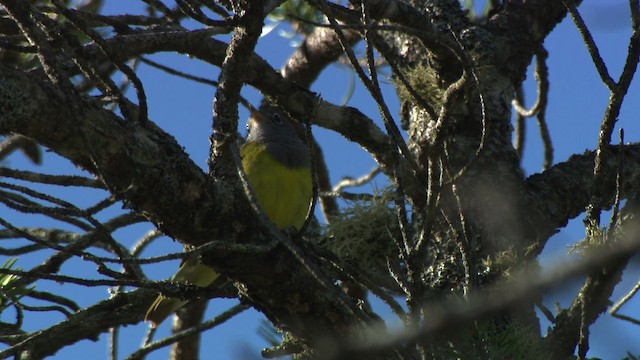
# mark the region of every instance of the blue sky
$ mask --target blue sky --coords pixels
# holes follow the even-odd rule
[[[566,160],[571,155],[595,148],[600,124],[608,98],[608,90],[601,83],[578,32],[570,19],[565,19],[546,40],[545,45],[550,54],[548,60],[551,84],[547,117],[555,152],[554,163]],[[211,108],[215,89],[170,76],[142,64],[137,71],[144,84],[149,104],[149,117],[177,139],[198,165],[206,169],[212,118]],[[617,79],[623,64],[630,31],[628,7],[623,0],[611,0],[607,2],[588,2],[580,8],[590,28],[613,77]],[[251,309],[222,326],[207,332],[203,337],[204,358],[248,359],[252,355],[259,359],[259,350],[266,345],[256,334],[260,315]],[[607,359],[621,359],[627,351],[640,355],[640,328],[603,315],[592,329],[591,356]],[[345,176],[359,176],[369,171],[375,164],[364,151],[336,134],[316,127],[312,132],[323,146],[333,183]],[[540,260],[545,267],[560,264],[576,255],[567,255],[567,245],[579,240],[584,234],[582,215],[553,237]],[[340,104],[353,74],[344,67],[332,65],[311,88],[326,100]],[[633,82],[616,128],[624,128],[626,142],[640,141],[640,124],[637,116],[640,112],[638,79]],[[256,51],[275,68],[279,68],[293,50],[288,41],[277,34],[282,26],[261,39]],[[155,54],[151,59],[192,74],[216,80],[219,73],[216,67],[178,54]],[[74,166],[54,154],[47,151],[43,168],[33,166],[18,153],[8,159],[10,165],[17,168],[61,174],[80,173]],[[541,171],[543,154],[535,122],[532,118],[529,123],[523,167],[527,175]],[[70,285],[38,282],[38,290],[78,292],[80,306],[86,306],[109,296],[106,288],[86,289]],[[107,358],[107,338],[104,334],[97,343],[85,341],[63,350],[55,356],[61,359],[81,358],[90,353],[95,358]],[[146,327],[145,323],[121,329],[120,357],[124,357],[140,346]],[[356,107],[372,118],[380,119],[375,104],[362,86],[358,83],[348,105]],[[88,206],[108,195],[99,191],[77,193],[64,188],[61,196],[80,206]],[[614,294],[614,301],[629,291],[640,278],[640,262],[637,257]],[[565,306],[570,302],[580,283],[567,285],[545,297],[545,304],[551,308],[556,301]],[[152,226],[144,223],[116,232],[117,239],[127,246],[134,244]],[[106,1],[105,12],[110,14],[130,12],[142,13],[140,1]],[[180,244],[163,237],[145,252],[146,257],[181,250]],[[63,319],[60,315],[29,314],[27,325],[34,330]],[[95,274],[95,267],[78,259],[66,264],[62,272],[69,274]],[[164,264],[146,267],[151,278],[162,279],[173,274],[177,266]],[[212,300],[206,314],[212,317],[236,303],[230,300]],[[388,81],[384,89],[387,101],[397,121],[398,102]],[[636,299],[623,308],[623,313],[640,319],[640,300]],[[535,84],[531,71],[526,82],[527,104],[535,102]],[[45,258],[44,254],[20,258],[19,265],[26,269]],[[258,104],[261,95],[255,90],[245,86],[242,93],[254,104]],[[27,225],[36,220],[48,225],[49,220],[31,216],[13,218],[18,224]],[[121,210],[118,205],[100,214],[103,221]],[[147,359],[166,359],[168,349],[152,353]],[[169,327],[167,322],[161,326],[156,338],[169,334]],[[241,129],[248,113],[241,108]],[[382,177],[377,184],[382,185],[386,182]]]

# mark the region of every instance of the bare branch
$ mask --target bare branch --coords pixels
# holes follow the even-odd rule
[[[140,322],[148,305],[155,293],[146,289],[142,289],[131,292],[120,293],[113,297],[81,310],[71,317],[46,329],[23,336],[20,340],[10,347],[0,351],[0,358],[6,358],[10,356],[18,356],[26,351],[35,358],[42,358],[54,354],[62,348],[84,339],[96,337],[110,328],[118,325],[133,324]]]
[[[149,344],[139,349],[124,359],[128,360],[141,359],[144,355],[161,348],[172,344],[176,342],[220,325],[227,321],[231,318],[249,308],[249,306],[244,304],[239,304],[226,311],[214,318],[206,321],[191,328],[185,329],[166,338]]]
[[[375,167],[370,171],[366,174],[357,178],[345,178],[341,180],[335,184],[332,190],[334,192],[339,192],[343,191],[343,189],[351,187],[358,187],[370,182],[374,177],[380,174],[381,170],[379,167]]]
[[[372,354],[383,349],[392,348],[396,345],[421,339],[433,340],[450,332],[458,331],[470,323],[490,316],[499,313],[513,304],[521,302],[524,298],[536,298],[541,294],[583,274],[598,270],[602,267],[610,265],[615,266],[620,262],[625,262],[640,249],[640,242],[632,235],[628,238],[621,238],[615,246],[608,246],[592,253],[577,261],[565,264],[551,271],[546,272],[544,276],[531,276],[530,271],[522,271],[522,279],[513,279],[507,284],[496,284],[491,288],[482,290],[482,293],[471,294],[469,299],[458,303],[446,302],[442,303],[436,302],[425,305],[424,312],[430,315],[430,321],[423,324],[419,327],[407,328],[397,332],[390,333],[373,330],[364,340],[347,336],[340,344],[330,344],[336,348],[326,359],[349,358],[356,357],[361,354]],[[572,354],[564,353],[557,358],[565,359]],[[609,282],[603,286],[609,287]],[[566,347],[571,344],[562,344]]]
[[[638,282],[632,289],[617,302],[610,308],[609,313],[611,316],[633,323],[631,324],[640,325],[640,320],[624,315],[619,313],[621,307],[634,297],[640,290],[640,282]]]
[[[541,216],[536,220],[539,239],[546,239],[536,245],[533,254],[537,255],[548,238],[560,227],[564,226],[568,221],[582,213],[591,200],[590,196],[593,178],[593,162],[596,156],[595,152],[588,152],[582,155],[574,155],[564,162],[555,165],[543,173],[530,176],[526,181],[528,187],[535,202],[540,210],[536,216]],[[624,164],[624,173],[621,191],[623,197],[631,196],[637,192],[636,184],[640,179],[640,168],[635,167],[640,163],[640,145],[635,144],[620,146],[608,146],[606,150],[616,155],[620,151]],[[601,184],[603,192],[598,202],[593,205],[601,209],[610,207],[615,201],[615,192],[616,170],[619,159],[615,156],[609,156],[602,166],[606,175],[601,178]],[[563,197],[558,197],[557,193],[562,193]],[[533,216],[534,212],[528,213]]]
[[[631,199],[624,208],[626,214],[622,216],[620,224],[612,224],[610,229],[601,233],[608,239],[600,239],[601,243],[593,254],[588,254],[592,263],[586,280],[570,307],[560,312],[556,317],[555,325],[546,337],[555,359],[563,359],[573,354],[577,344],[580,354],[586,355],[588,336],[588,328],[609,306],[609,298],[615,287],[621,279],[622,273],[628,261],[639,248],[630,253],[625,253],[633,243],[640,244],[637,240],[640,229],[637,220],[639,206],[638,199]],[[593,258],[601,255],[605,251],[609,254],[617,254],[609,260],[611,261],[601,262]],[[618,247],[626,248],[620,252]]]
[[[562,2],[569,12],[584,41],[591,56],[594,64],[599,74],[601,79],[611,92],[616,86],[616,84],[610,75],[590,32],[587,28],[585,23],[578,11],[573,0],[562,0]]]

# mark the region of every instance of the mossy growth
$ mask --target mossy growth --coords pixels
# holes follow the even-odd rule
[[[499,252],[492,256],[481,260],[483,272],[486,275],[490,274],[499,276],[506,279],[512,279],[514,274],[512,272],[518,263],[518,255],[512,248]]]
[[[440,81],[437,72],[430,67],[423,64],[417,64],[405,73],[404,76],[413,90],[433,108],[439,108],[442,101],[442,96],[443,90],[440,86]],[[393,81],[397,90],[397,94],[402,102],[413,102],[414,97],[403,83],[403,82],[396,78]]]
[[[392,236],[399,236],[399,229],[395,212],[391,204],[393,192],[389,189],[375,194],[370,200],[347,201],[348,206],[344,208],[339,216],[332,218],[330,223],[326,226],[324,234],[320,241],[321,245],[341,258],[367,270],[371,270],[381,273],[387,273],[387,259],[397,257],[397,250]]]
[[[587,252],[599,249],[603,246],[614,244],[616,238],[620,236],[622,231],[620,227],[615,225],[611,228],[606,226],[602,227],[592,221],[585,225],[585,237],[580,241],[570,246],[568,251],[571,253],[586,254]]]

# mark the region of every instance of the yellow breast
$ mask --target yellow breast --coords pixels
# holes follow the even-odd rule
[[[241,149],[242,162],[244,170],[256,196],[259,205],[269,219],[281,230],[292,226],[298,229],[303,225],[312,196],[312,187],[311,172],[309,167],[288,167],[275,160],[265,149],[264,145],[256,143],[245,143]]]

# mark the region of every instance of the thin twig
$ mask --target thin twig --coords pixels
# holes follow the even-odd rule
[[[371,95],[376,102],[381,113],[384,124],[394,144],[410,165],[415,174],[419,168],[413,155],[409,150],[385,102],[381,92],[377,85],[377,79],[374,79],[375,72],[371,73],[372,79],[366,75],[361,67],[342,30],[333,15],[331,8],[324,1],[315,1],[316,5],[320,8],[327,17],[337,34],[344,52],[356,73]],[[365,36],[365,43],[372,41]],[[375,68],[375,66],[369,66],[370,70]],[[394,179],[400,181],[403,179]],[[400,172],[393,171],[397,174]]]
[[[318,194],[322,197],[327,197],[340,198],[351,201],[374,201],[380,197],[372,194],[364,193],[355,193],[342,191],[340,192],[329,191],[331,192],[321,192]]]
[[[478,99],[480,104],[481,118],[481,132],[480,141],[474,153],[468,161],[452,176],[447,180],[446,184],[455,183],[457,179],[464,175],[466,171],[477,159],[484,148],[487,135],[487,125],[488,127],[487,114],[485,100],[482,87],[474,66],[473,62],[464,51],[464,46],[451,27],[449,31],[458,46],[459,52],[455,52],[453,46],[449,48],[458,57],[465,69],[472,76],[478,93]],[[446,156],[446,146],[444,150]]]
[[[399,331],[390,333],[386,331],[377,334],[381,336],[368,336],[366,340],[352,343],[344,342],[342,348],[333,349],[339,353],[335,358],[356,358],[361,352],[371,354],[373,351],[392,348],[401,344],[411,343],[420,339],[432,340],[437,338],[449,331],[456,331],[479,319],[499,313],[510,306],[523,300],[537,297],[544,292],[562,285],[569,280],[598,269],[606,264],[615,263],[621,259],[627,259],[634,255],[640,248],[640,242],[633,237],[623,239],[614,246],[604,248],[600,251],[594,252],[574,262],[566,263],[541,275],[531,276],[531,272],[524,272],[520,279],[510,280],[505,291],[505,284],[497,284],[476,293],[472,293],[468,301],[453,304],[449,301],[437,302],[425,305],[425,312],[431,315],[428,321],[423,323],[418,327],[406,327]]]
[[[619,151],[617,160],[615,196],[614,205],[612,211],[611,218],[609,224],[609,231],[616,228],[618,221],[619,214],[620,208],[622,184],[623,180],[624,162],[624,151]],[[619,140],[620,146],[624,146],[624,129],[619,129]]]
[[[103,53],[129,80],[134,86],[138,100],[137,119],[138,123],[142,124],[146,122],[148,117],[148,108],[145,91],[142,82],[131,68],[117,60],[108,42],[105,41],[100,34],[88,26],[85,21],[69,10],[61,0],[52,0],[53,3],[62,15],[63,15],[80,31],[89,37],[98,47]],[[123,98],[123,94],[116,88],[112,88],[110,79],[98,76],[102,81],[110,87],[111,95],[115,95],[118,99],[120,110],[127,120],[130,113],[129,108]]]
[[[524,117],[531,117],[538,113],[543,108],[546,106],[547,102],[549,87],[548,72],[548,68],[546,64],[546,61],[548,57],[548,52],[544,47],[540,46],[536,51],[536,59],[534,71],[534,75],[537,85],[537,98],[535,103],[528,109],[524,107],[522,98],[517,96],[512,100],[512,104],[517,114],[518,114]]]
[[[296,241],[302,239],[313,219],[319,194],[318,160],[316,157],[317,153],[311,149],[311,145],[317,143],[314,138],[311,129],[311,119],[307,118],[303,124],[304,130],[304,141],[310,156],[310,169],[312,185],[312,196],[305,215],[305,219],[302,225],[295,235]]]
[[[16,170],[4,167],[0,167],[0,177],[8,177],[31,182],[35,182],[45,184],[64,186],[76,186],[103,189],[105,188],[103,184],[97,180],[82,176],[70,175],[52,175],[27,171]]]
[[[610,91],[610,98],[603,119],[601,123],[594,165],[594,173],[591,191],[591,201],[587,208],[585,223],[597,226],[600,224],[600,216],[601,210],[594,205],[599,202],[603,189],[601,185],[604,177],[603,173],[604,171],[603,164],[609,154],[607,148],[611,143],[612,134],[619,115],[624,100],[632,80],[636,72],[637,66],[640,59],[640,29],[635,28],[632,32],[629,43],[627,56],[624,67],[618,82]]]
[[[537,83],[537,99],[534,105],[527,109],[523,107],[524,96],[523,91],[521,86],[516,92],[516,97],[512,100],[512,104],[516,113],[516,134],[514,146],[521,160],[522,158],[524,149],[525,133],[526,126],[524,118],[536,115],[536,118],[541,138],[544,148],[544,155],[543,170],[546,170],[552,166],[553,162],[553,147],[549,131],[546,120],[546,108],[548,100],[549,89],[548,68],[546,62],[548,56],[548,52],[544,47],[540,46],[536,51],[536,59],[534,71],[534,76]]]
[[[118,344],[119,327],[113,327],[109,329],[109,354],[110,360],[117,360],[118,358]]]
[[[74,312],[80,311],[82,307],[75,302],[68,298],[49,293],[49,292],[38,291],[32,288],[25,296],[26,297],[37,299],[42,301],[46,301],[60,305],[68,308]]]
[[[144,346],[125,358],[125,360],[136,360],[140,359],[145,355],[155,350],[172,344],[178,341],[193,335],[203,332],[221,324],[222,324],[240,313],[250,308],[250,306],[246,304],[238,304],[214,318],[201,323],[191,328],[189,328],[158,341],[149,344]]]
[[[638,0],[630,0],[629,2],[631,18],[631,23],[632,29],[638,29],[640,26],[640,1]]]
[[[613,90],[616,86],[615,82],[610,75],[591,34],[577,9],[573,0],[562,0],[562,2],[569,12],[584,41],[591,56],[593,62],[599,74],[601,79],[610,90]]]
[[[342,192],[345,188],[354,187],[358,187],[370,182],[373,178],[382,172],[382,169],[378,166],[376,166],[366,174],[361,176],[357,178],[344,178],[339,181],[333,186],[332,192],[337,193]]]
[[[526,140],[526,120],[524,115],[523,117],[522,112],[517,110],[516,106],[521,107],[524,111],[524,102],[525,98],[524,93],[524,89],[521,84],[516,90],[515,97],[511,104],[516,108],[515,128],[514,147],[519,158],[521,162],[524,155],[524,151]]]
[[[630,291],[617,302],[613,305],[609,311],[609,314],[615,317],[632,323],[636,325],[640,325],[640,320],[625,315],[619,314],[620,308],[625,304],[631,300],[640,289],[640,280],[634,287],[631,291]]]
[[[590,333],[589,326],[590,325],[586,314],[588,306],[585,299],[583,297],[580,301],[580,313],[581,311],[580,320],[579,338],[578,345],[578,359],[582,360],[586,359],[586,355],[588,351],[589,347],[589,337]]]
[[[554,151],[552,142],[546,119],[546,114],[549,91],[549,80],[547,63],[548,53],[546,49],[541,46],[536,51],[536,56],[535,77],[538,83],[537,119],[537,123],[539,128],[541,138],[544,148],[544,155],[543,170],[549,169],[553,164],[553,155]]]

